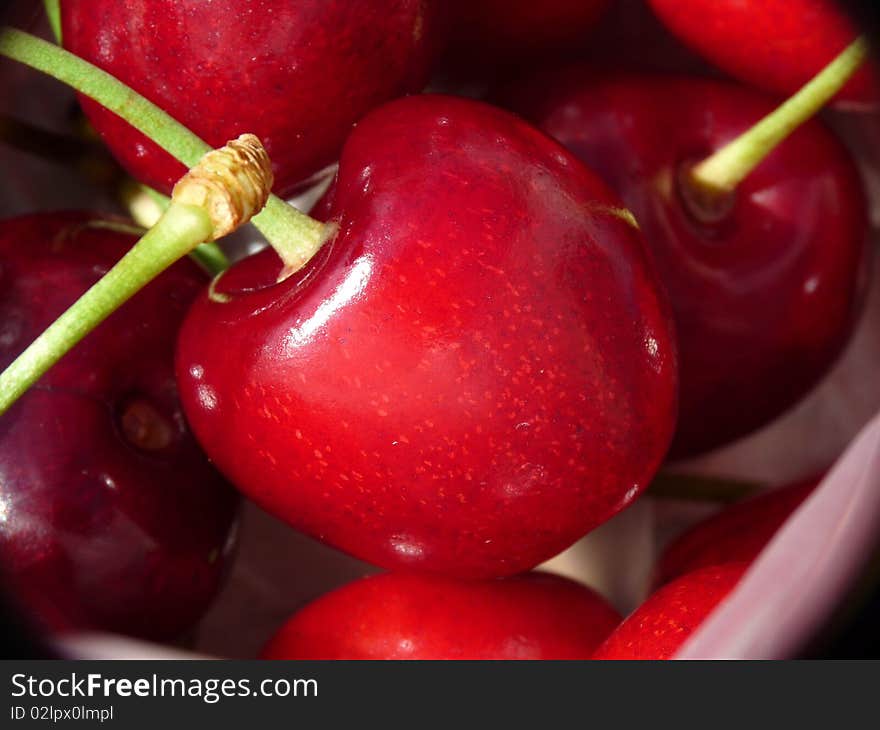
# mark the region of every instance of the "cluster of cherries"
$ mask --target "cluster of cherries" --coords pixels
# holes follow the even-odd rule
[[[302,268],[288,275],[272,247],[241,260],[211,282],[194,262],[182,259],[152,281],[56,364],[0,418],[0,559],[15,597],[50,630],[99,629],[164,640],[177,637],[197,623],[220,586],[234,546],[238,491],[297,529],[390,571],[340,588],[298,611],[265,649],[270,658],[669,658],[723,598],[815,482],[788,487],[735,506],[673,542],[656,569],[654,594],[625,622],[597,592],[559,577],[529,572],[635,501],[667,458],[699,454],[750,433],[785,411],[821,379],[846,344],[863,298],[868,254],[866,204],[858,171],[844,146],[819,121],[805,121],[759,151],[762,159],[734,176],[720,153],[774,113],[781,101],[752,85],[790,96],[819,73],[857,36],[830,0],[649,2],[674,35],[737,80],[610,71],[558,58],[581,55],[609,0],[370,0],[218,0],[203,4],[167,0],[60,0],[63,47],[115,76],[216,147],[246,131],[259,136],[271,157],[277,195],[294,195],[337,159],[339,170],[313,214],[337,231]],[[0,222],[0,366],[5,367],[127,251],[138,237],[123,220],[77,212],[28,216]],[[94,100],[82,97],[82,109],[130,175],[166,194],[187,169],[160,147]],[[842,108],[874,105],[880,98],[866,65],[840,83],[832,103]],[[432,76],[465,88],[491,85],[483,100],[418,92]]]

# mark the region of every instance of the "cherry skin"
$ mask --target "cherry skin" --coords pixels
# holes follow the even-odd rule
[[[740,580],[748,566],[744,563],[725,563],[704,568],[680,577],[654,593],[610,635],[592,657],[598,660],[669,660],[729,594]]]
[[[544,660],[587,659],[620,622],[620,616],[599,594],[583,585],[549,574],[534,573],[487,582],[464,582],[437,576],[390,572],[356,581],[321,597],[294,614],[269,643],[262,655],[266,659],[331,660]]]
[[[451,29],[450,55],[456,65],[506,66],[585,47],[589,33],[606,10],[610,0],[547,0],[537,3],[527,0],[454,0],[451,4]]]
[[[522,572],[547,559],[629,504],[648,483],[664,456],[673,429],[677,395],[674,347],[669,321],[638,232],[604,184],[555,142],[507,112],[474,101],[427,95],[391,102],[362,120],[344,147],[329,216],[339,224],[339,234],[299,273],[276,285],[281,263],[270,250],[232,267],[195,303],[180,334],[177,374],[185,410],[202,445],[235,485],[265,509],[307,533],[367,561],[389,568],[418,568],[465,577],[492,577]]]
[[[693,0],[684,4],[678,0],[649,0],[651,6],[667,27],[685,43],[711,62],[733,76],[751,85],[788,96],[792,94],[811,79],[857,37],[858,30],[835,0]],[[880,101],[875,70],[866,64],[835,98],[841,106],[876,106]]]
[[[535,76],[504,92],[507,104],[538,124],[599,173],[618,192],[639,221],[674,309],[681,368],[681,402],[679,423],[672,454],[679,457],[706,451],[745,435],[775,418],[808,392],[835,361],[849,337],[863,298],[868,270],[866,205],[858,172],[843,146],[818,121],[807,122],[772,152],[739,186],[729,209],[710,222],[692,214],[679,183],[681,169],[708,156],[773,110],[776,102],[756,92],[727,82],[681,77],[627,75],[598,78],[587,68],[576,67]]]
[[[753,562],[788,518],[809,495],[818,483],[818,479],[810,479],[764,493],[731,506],[692,527],[676,539],[664,550],[655,570],[655,585],[662,585],[682,575],[705,567],[731,562]]]
[[[206,277],[191,261],[183,261],[164,273],[86,338],[0,418],[0,563],[22,608],[51,630],[99,629],[157,639],[173,638],[193,625],[219,590],[233,543],[239,497],[210,465],[186,426],[176,390],[173,365],[177,329],[191,301],[206,284]],[[105,228],[113,223],[83,212],[34,215],[0,222],[0,369],[4,367],[132,246],[137,237]]]
[[[423,0],[372,0],[363,3],[346,0],[302,0],[280,3],[275,0],[218,0],[182,3],[177,0],[66,0],[61,4],[63,41],[67,49],[106,70],[151,100],[216,148],[246,131],[259,136],[273,160],[277,194],[287,195],[303,180],[335,160],[352,125],[374,106],[405,93],[419,90],[426,81],[438,39],[436,3]],[[90,120],[127,170],[140,180],[167,193],[186,169],[122,120],[85,97],[81,102]]]

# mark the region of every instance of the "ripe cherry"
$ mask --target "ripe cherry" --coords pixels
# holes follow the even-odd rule
[[[610,635],[594,654],[593,659],[614,660],[661,660],[670,659],[702,623],[727,596],[739,581],[749,565],[743,563],[725,563],[704,568],[680,577],[654,593]]]
[[[235,493],[211,467],[186,426],[174,381],[173,355],[179,322],[207,279],[192,262],[184,261],[165,272],[58,363],[0,419],[0,563],[22,607],[51,629],[100,629],[159,639],[173,638],[194,624],[218,590],[233,543],[238,500]],[[0,223],[0,370],[7,364],[132,245],[137,237],[117,231],[118,223],[85,213],[31,215]]]
[[[842,144],[816,120],[805,123],[772,151],[721,203],[709,208],[692,195],[685,176],[689,168],[746,131],[774,109],[775,101],[757,92],[730,83],[696,78],[633,75],[598,78],[590,69],[575,67],[532,77],[506,92],[507,103],[559,140],[605,179],[635,214],[671,300],[675,316],[681,367],[681,406],[673,456],[685,456],[723,445],[769,422],[802,397],[823,376],[846,344],[862,300],[867,275],[867,227],[865,199],[857,169]]]
[[[827,62],[853,41],[858,34],[857,28],[835,0],[692,0],[684,4],[678,0],[648,0],[663,23],[686,44],[725,71],[748,84],[785,95],[793,93],[822,69]],[[837,104],[848,106],[876,106],[880,100],[877,74],[873,67],[865,66],[836,97]]]
[[[663,459],[674,424],[677,374],[669,322],[639,234],[613,194],[562,147],[508,113],[480,103],[440,96],[421,96],[390,103],[361,121],[344,148],[329,215],[340,231],[303,270],[277,284],[280,260],[270,250],[233,266],[195,303],[180,335],[178,377],[186,412],[201,443],[227,476],[261,506],[300,529],[358,557],[382,566],[418,568],[470,577],[509,575],[531,568],[556,553],[630,503],[645,486]]]
[[[752,562],[788,518],[815,488],[817,480],[811,479],[767,492],[733,505],[694,526],[676,539],[664,551],[655,570],[655,581],[657,585],[662,585],[682,575],[705,567],[731,562]]]
[[[273,159],[277,194],[286,195],[307,177],[334,161],[352,125],[374,106],[405,93],[419,90],[426,81],[438,39],[436,3],[419,0],[373,0],[353,3],[347,0],[302,0],[280,3],[274,0],[218,0],[182,3],[177,0],[66,0],[61,4],[64,45],[79,56],[106,70],[160,106],[215,148],[247,131],[260,137]],[[100,134],[126,168],[141,181],[167,193],[186,169],[122,120],[84,97],[83,107]]]
[[[537,573],[484,582],[463,582],[437,576],[392,573],[374,576],[351,583],[317,599],[293,615],[264,649],[263,659],[336,660],[504,660],[589,659],[596,648],[620,622],[620,616],[602,597],[587,587],[554,575]]]

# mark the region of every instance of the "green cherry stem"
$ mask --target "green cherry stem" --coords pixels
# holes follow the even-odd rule
[[[158,221],[107,273],[56,320],[0,375],[0,415],[4,412],[58,360],[119,307],[159,274],[202,242],[223,236],[249,220],[265,203],[273,180],[268,156],[254,135],[244,135],[221,149],[209,152],[175,187],[170,204]]]
[[[44,8],[54,37],[59,45],[62,41],[62,33],[60,11],[60,0],[44,0]]]
[[[186,166],[191,168],[211,149],[205,142],[161,109],[103,70],[59,47],[20,30],[6,27],[0,29],[0,55],[22,63],[49,75],[91,98],[129,123]],[[302,267],[335,232],[335,225],[318,222],[272,195],[262,212],[251,221],[283,260],[285,275]]]
[[[127,179],[121,187],[120,196],[132,219],[144,229],[148,229],[155,225],[171,204],[171,199],[146,185]],[[209,273],[213,276],[221,273],[229,267],[230,263],[224,251],[214,242],[203,242],[188,254]]]
[[[778,108],[744,133],[690,169],[687,182],[706,198],[730,196],[736,188],[773,150],[776,146],[829,102],[848,81],[867,57],[869,51],[866,41],[859,37],[817,75]]]
[[[49,20],[49,26],[52,30],[52,35],[54,36],[57,43],[61,43],[61,0],[43,0],[43,6],[46,10],[46,16]]]

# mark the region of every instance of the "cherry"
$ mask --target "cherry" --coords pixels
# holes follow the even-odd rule
[[[180,333],[177,374],[186,413],[201,443],[227,476],[259,505],[307,533],[363,559],[382,566],[420,568],[471,578],[519,573],[547,559],[630,503],[649,481],[664,456],[674,426],[676,371],[671,330],[637,229],[606,186],[554,141],[506,112],[478,102],[428,95],[392,102],[363,119],[345,145],[329,215],[340,231],[301,271],[278,283],[281,262],[271,250],[246,259],[229,270],[195,303]]]
[[[743,563],[725,563],[704,568],[680,577],[654,593],[610,635],[594,654],[593,659],[612,660],[661,660],[670,659],[702,623],[727,596],[739,581],[748,566]]]
[[[610,0],[547,0],[537,3],[527,0],[454,0],[451,5],[452,27],[450,54],[457,65],[498,66],[521,64],[535,58],[586,47],[586,38],[609,4]]]
[[[730,194],[705,207],[684,180],[688,167],[745,132],[774,109],[773,101],[756,92],[729,83],[695,78],[628,75],[597,78],[588,68],[574,67],[535,76],[504,92],[507,103],[552,135],[598,172],[618,192],[639,221],[671,299],[677,325],[681,373],[681,406],[673,456],[684,456],[708,450],[745,435],[776,417],[800,398],[824,375],[847,341],[859,309],[867,273],[867,226],[864,196],[857,171],[845,148],[817,121],[808,121],[775,148]]]
[[[683,42],[728,73],[750,84],[786,95],[794,92],[811,78],[832,58],[849,44],[858,34],[855,26],[841,9],[838,0],[699,0],[683,3],[678,0],[648,0],[661,19]],[[867,66],[857,74],[838,95],[837,102],[842,105],[875,106],[880,100],[876,71]]]
[[[437,39],[436,3],[419,0],[377,0],[355,3],[344,0],[303,0],[281,3],[271,0],[213,0],[209,3],[168,0],[66,0],[61,4],[63,41],[68,49],[115,75],[216,147],[246,131],[257,135],[267,147],[274,165],[277,193],[287,195],[304,179],[334,161],[351,126],[372,107],[396,96],[420,89],[426,80]],[[123,165],[140,180],[166,193],[186,169],[124,121],[83,96],[83,109]]]
[[[177,395],[173,369],[173,354],[178,326],[193,297],[204,287],[206,277],[188,260],[166,271],[58,363],[0,419],[0,560],[22,605],[49,629],[100,629],[154,638],[172,638],[193,625],[218,591],[232,547],[238,500],[235,493],[209,465],[186,426]],[[116,261],[138,237],[118,231],[118,223],[86,213],[60,213],[29,216],[0,222],[0,367],[5,367],[35,336]]]
[[[818,483],[818,479],[811,479],[767,492],[733,505],[694,526],[671,543],[664,551],[655,570],[655,585],[662,585],[677,577],[704,567],[731,562],[750,563],[755,559],[787,519],[812,491]]]
[[[356,581],[321,597],[294,614],[267,645],[262,658],[314,660],[506,660],[587,659],[620,622],[620,616],[599,594],[584,586],[558,576],[535,573],[487,582],[463,582],[437,576],[390,572]]]

